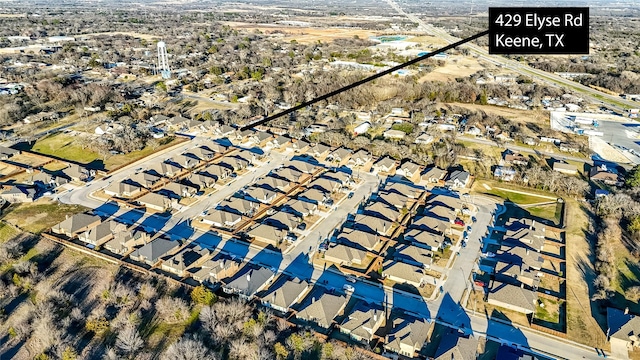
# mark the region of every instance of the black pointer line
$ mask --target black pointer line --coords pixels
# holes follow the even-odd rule
[[[242,131],[261,125],[306,107],[313,104],[324,100],[328,98],[361,85],[403,68],[421,61],[476,39],[490,33],[486,30],[470,37],[444,47],[391,68],[380,72],[376,74],[331,92],[278,113],[259,120],[243,126],[239,129]]]

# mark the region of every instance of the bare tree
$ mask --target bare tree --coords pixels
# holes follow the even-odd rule
[[[131,324],[128,324],[119,332],[116,341],[116,346],[119,350],[123,354],[130,357],[136,354],[144,345],[144,341],[140,336],[135,326]]]
[[[193,360],[208,359],[217,360],[218,357],[210,353],[203,343],[192,338],[182,338],[177,342],[170,345],[161,358],[164,360]]]

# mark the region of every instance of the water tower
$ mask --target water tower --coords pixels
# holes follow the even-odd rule
[[[166,45],[164,41],[160,41],[157,43],[158,61],[158,70],[162,76],[163,79],[170,79],[171,75],[168,63],[168,58],[167,54]]]

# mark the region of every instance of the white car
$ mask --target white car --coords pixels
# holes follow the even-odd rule
[[[352,276],[348,276],[347,278],[346,276],[346,279],[348,282],[355,283],[357,282],[357,279],[356,278]]]
[[[344,284],[343,286],[343,290],[345,290],[347,292],[354,292],[354,290],[355,290],[353,286],[348,284]]]

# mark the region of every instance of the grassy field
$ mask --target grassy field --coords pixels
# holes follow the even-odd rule
[[[556,224],[560,223],[561,212],[561,208],[560,204],[551,204],[547,205],[543,205],[527,207],[526,209],[531,215],[546,219],[552,221]]]
[[[76,143],[76,137],[63,133],[57,133],[49,135],[38,140],[30,150],[34,152],[59,158],[83,164],[87,164],[97,160],[101,160],[101,155],[86,148],[84,149]],[[104,169],[109,170],[114,169],[145,157],[186,140],[185,138],[171,137],[166,137],[160,147],[155,149],[148,147],[125,154],[113,155],[109,156],[104,162]]]
[[[20,234],[19,230],[15,229],[14,227],[3,222],[0,222],[0,243],[7,241],[11,239]]]
[[[9,223],[31,233],[39,233],[64,220],[66,216],[82,212],[88,209],[79,205],[70,205],[39,201],[35,203],[14,205],[7,209],[3,219]]]
[[[91,162],[100,158],[100,155],[88,149],[83,149],[76,143],[76,137],[62,133],[57,133],[49,135],[38,140],[34,145],[31,150],[38,153],[85,164]]]
[[[604,315],[595,310],[590,299],[590,295],[593,291],[593,282],[595,278],[595,271],[593,267],[593,256],[590,243],[586,236],[589,232],[588,218],[582,204],[572,199],[567,199],[567,219],[572,219],[566,223],[566,254],[567,262],[566,269],[567,301],[566,307],[567,313],[567,335],[569,339],[585,344],[604,348],[608,347],[605,334],[601,325],[607,323]]]
[[[548,192],[522,187],[515,185],[488,180],[479,180],[474,183],[472,191],[477,193],[497,196],[506,200],[522,205],[534,204],[554,201],[557,195]],[[485,187],[486,184],[489,188]]]

